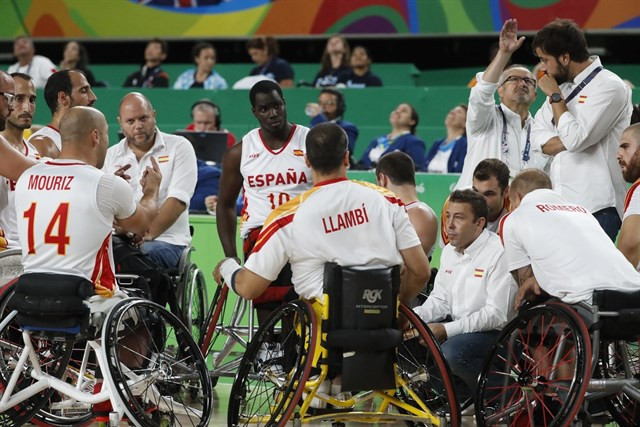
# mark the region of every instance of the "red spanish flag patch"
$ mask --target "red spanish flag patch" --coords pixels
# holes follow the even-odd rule
[[[476,268],[474,272],[474,277],[482,278],[484,275],[485,270],[484,269]]]
[[[304,152],[303,151],[298,149],[294,149],[293,152],[294,155],[297,156],[304,156]]]
[[[586,102],[587,96],[584,95],[580,95],[578,100],[579,101],[577,102],[581,104]]]
[[[165,163],[169,161],[169,156],[159,156],[157,159],[158,163]]]

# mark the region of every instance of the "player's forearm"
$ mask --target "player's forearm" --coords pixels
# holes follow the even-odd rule
[[[186,204],[174,198],[171,197],[166,199],[159,211],[157,216],[150,226],[147,235],[145,236],[148,240],[152,240],[163,234],[167,229],[171,227],[186,209]]]
[[[129,225],[125,230],[138,234],[142,234],[146,233],[149,227],[158,215],[159,210],[159,206],[155,198],[151,198],[143,197],[137,204],[136,213],[140,212],[143,218],[139,221],[136,221],[135,225]]]
[[[407,269],[404,279],[399,291],[399,299],[401,303],[406,304],[412,300],[418,295],[430,278],[430,269],[425,268],[414,271]]]
[[[483,74],[482,79],[487,82],[492,83],[498,83],[499,78],[508,62],[511,57],[511,54],[502,51],[498,51],[494,59],[487,68]]]
[[[559,137],[554,137],[545,143],[541,148],[544,154],[552,156],[566,150],[566,148]]]
[[[237,257],[236,239],[237,219],[235,210],[235,206],[225,206],[220,200],[217,205],[216,214],[218,236],[223,249],[223,251],[226,257]]]

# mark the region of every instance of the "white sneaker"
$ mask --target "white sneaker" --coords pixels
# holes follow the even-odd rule
[[[326,409],[327,403],[325,400],[314,397],[311,402],[310,405],[311,408],[322,409]],[[330,380],[324,380],[320,385],[316,393],[321,393],[327,395],[329,394],[331,386]],[[305,400],[308,395],[307,393],[303,393],[303,400]]]

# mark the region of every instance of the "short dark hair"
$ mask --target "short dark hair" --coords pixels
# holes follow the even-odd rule
[[[346,111],[346,104],[344,95],[340,91],[336,89],[330,88],[325,88],[321,90],[320,95],[324,93],[329,94],[336,97],[336,114],[338,117],[342,117]]]
[[[156,37],[148,41],[147,46],[150,44],[155,43],[159,44],[161,47],[161,52],[166,55],[168,54],[168,43],[164,40]]]
[[[277,41],[274,37],[268,36],[257,36],[247,41],[246,46],[246,50],[252,49],[259,49],[267,51],[268,56],[278,56],[279,52],[279,46]]]
[[[215,49],[214,47],[211,43],[205,42],[198,42],[193,46],[192,51],[192,57],[195,61],[195,58],[199,57],[200,54],[202,50],[207,49],[213,49],[215,53]]]
[[[584,34],[573,20],[567,19],[556,19],[543,27],[535,36],[532,43],[532,49],[535,56],[537,47],[545,53],[557,58],[563,54],[568,53],[573,61],[579,62],[583,62],[589,59],[589,55],[586,40]]]
[[[488,208],[486,200],[481,194],[469,189],[463,190],[456,190],[452,192],[449,198],[449,203],[465,203],[470,205],[474,214],[474,220],[481,218],[485,218],[485,228],[488,220]]]
[[[14,72],[9,75],[13,78],[20,78],[26,81],[31,81],[33,80],[31,76],[27,74],[18,72]]]
[[[508,166],[499,159],[491,158],[482,161],[477,165],[473,173],[473,177],[480,181],[487,181],[496,176],[500,189],[504,191],[509,184],[510,171]]]
[[[71,96],[72,90],[72,84],[70,76],[70,72],[82,72],[78,70],[63,70],[53,73],[47,80],[44,90],[44,95],[45,101],[51,112],[53,115],[58,109],[58,93],[62,91],[69,96]]]
[[[280,96],[284,100],[283,93],[281,87],[277,83],[270,80],[261,80],[253,85],[249,93],[250,102],[253,108],[255,105],[255,99],[257,94],[271,94],[275,90]]]
[[[327,174],[336,171],[341,166],[344,155],[348,150],[348,137],[342,128],[336,124],[331,122],[326,122],[314,126],[308,133],[306,139],[306,156],[313,169],[323,174]]]
[[[418,125],[419,121],[419,116],[417,110],[411,104],[407,103],[405,104],[410,107],[411,113],[411,118],[414,122],[414,124],[410,126],[410,131],[411,135],[416,133],[416,129]]]
[[[376,176],[381,173],[387,176],[394,185],[405,185],[410,184],[415,186],[415,166],[411,157],[405,153],[400,151],[394,151],[381,157],[376,166]]]

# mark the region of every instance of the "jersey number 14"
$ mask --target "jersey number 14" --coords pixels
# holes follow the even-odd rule
[[[59,255],[66,255],[66,248],[70,241],[70,236],[66,235],[68,221],[69,203],[61,203],[58,207],[49,221],[44,237],[44,243],[57,245],[57,251]],[[28,249],[28,254],[32,255],[36,253],[35,246],[35,240],[34,231],[36,216],[36,209],[37,203],[32,203],[30,207],[23,213],[23,217],[27,219],[28,223],[27,233]],[[56,234],[53,233],[55,229]]]

